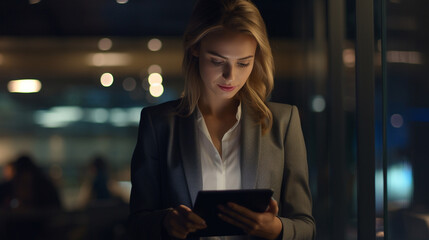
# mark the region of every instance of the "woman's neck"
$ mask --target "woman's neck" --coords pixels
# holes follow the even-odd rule
[[[220,117],[231,114],[234,115],[236,114],[237,108],[240,102],[238,99],[219,100],[217,101],[207,101],[206,99],[202,98],[198,101],[198,106],[201,112],[204,116],[210,115],[218,117]]]

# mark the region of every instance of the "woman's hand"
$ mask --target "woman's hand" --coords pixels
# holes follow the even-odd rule
[[[196,214],[189,208],[183,205],[180,205],[169,212],[164,219],[163,224],[164,228],[167,232],[169,236],[178,238],[185,239],[190,232],[194,232],[197,230],[206,228],[207,226],[204,220]]]
[[[280,220],[277,216],[278,210],[278,206],[277,202],[272,198],[266,211],[262,213],[254,212],[244,207],[237,204],[232,203],[228,203],[226,206],[220,205],[219,208],[222,211],[219,215],[220,218],[225,221],[242,229],[247,233],[251,235],[261,237],[267,239],[276,239],[280,234],[282,230],[282,224]]]

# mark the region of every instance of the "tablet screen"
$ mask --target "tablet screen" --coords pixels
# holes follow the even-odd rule
[[[221,204],[224,205],[229,202],[232,202],[243,206],[255,212],[264,212],[268,206],[273,193],[272,189],[245,189],[243,190],[225,190],[203,191],[199,191],[195,203],[193,211],[205,220],[207,224],[207,228],[196,232],[191,235],[202,236],[217,236],[240,235],[245,235],[244,231],[237,227],[223,221],[217,216],[219,212],[217,206]]]

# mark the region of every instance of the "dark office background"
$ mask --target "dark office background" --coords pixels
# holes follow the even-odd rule
[[[8,204],[0,203],[0,232],[8,239],[127,239],[128,202],[130,187],[129,165],[136,138],[140,110],[144,107],[178,98],[182,90],[183,80],[181,73],[181,37],[195,1],[157,0],[1,0],[0,5],[0,153],[1,181],[6,182],[9,164],[23,154],[31,158],[58,193],[60,208],[20,210],[16,201],[9,199]],[[429,41],[427,3],[414,0],[364,0],[371,3],[373,7],[360,12],[354,0],[304,0],[298,1],[254,0],[266,22],[276,65],[273,101],[294,104],[299,108],[307,146],[311,188],[313,196],[313,211],[317,225],[317,239],[358,240],[360,212],[365,211],[374,217],[374,239],[429,239],[429,200],[425,176],[428,171],[429,97],[428,65]],[[360,82],[356,46],[372,55],[373,88],[357,91]],[[42,86],[36,93],[18,93],[13,90],[13,79],[37,79]],[[359,138],[366,130],[372,137],[368,142],[371,158],[366,160],[375,167],[361,170]],[[363,186],[358,184],[365,175],[376,182],[366,190],[374,196],[374,207],[363,208],[358,204]],[[373,28],[371,45],[360,45],[359,17],[370,22],[367,26]],[[366,113],[374,121],[373,128],[359,129],[359,122]],[[371,100],[370,113],[360,110],[362,94]]]

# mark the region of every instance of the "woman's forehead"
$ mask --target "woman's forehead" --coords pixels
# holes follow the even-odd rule
[[[207,34],[201,41],[201,46],[203,51],[215,52],[223,56],[228,56],[241,58],[242,57],[255,54],[257,43],[254,37],[248,34],[235,31],[221,30],[223,31],[218,31]]]

